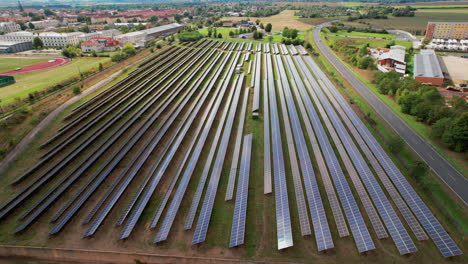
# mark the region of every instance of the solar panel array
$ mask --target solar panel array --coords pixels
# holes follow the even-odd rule
[[[380,145],[367,128],[354,112],[350,111],[346,111],[346,112],[367,144],[390,178],[411,209],[419,220],[426,231],[432,239],[444,257],[449,257],[463,254],[463,253],[440,223],[425,204],[396,166]],[[334,86],[330,86],[331,90],[339,101],[341,101],[341,105],[346,107],[344,100]],[[313,64],[313,61],[306,59],[309,64]]]
[[[334,247],[333,241],[323,205],[320,195],[319,188],[314,173],[310,156],[308,152],[307,145],[302,130],[300,119],[295,106],[294,99],[291,92],[290,87],[286,80],[284,80],[283,90],[285,99],[291,120],[294,134],[294,139],[298,154],[305,186],[308,199],[309,207],[314,229],[318,251],[326,250]],[[281,59],[281,56],[277,55],[276,60],[280,72],[280,76],[286,76]],[[288,63],[287,68],[291,77],[291,70],[294,71],[294,66]],[[287,111],[285,109],[283,115],[286,115]],[[295,85],[293,81],[291,84]],[[284,96],[281,94],[280,98]]]
[[[270,53],[270,44],[269,43],[265,43],[264,45],[264,49],[263,49],[265,53]]]
[[[277,223],[277,231],[278,249],[284,249],[293,246],[292,232],[287,189],[286,182],[284,159],[282,148],[282,144],[277,105],[276,100],[276,94],[274,86],[269,86],[269,92],[268,90],[269,97],[271,129],[273,157],[273,168],[275,196],[276,219]],[[272,68],[271,60],[267,62],[266,68]],[[271,79],[269,75],[269,79]]]
[[[283,123],[286,136],[288,153],[289,153],[290,164],[293,180],[296,198],[297,207],[302,236],[310,235],[311,231],[305,198],[301,180],[301,176],[299,170],[299,165],[297,161],[296,149],[295,146],[292,133],[291,123],[288,116],[284,97],[282,91],[287,84],[288,86],[288,80],[281,63],[278,60],[279,55],[275,55],[275,68],[278,75],[278,79],[277,83],[278,89],[278,93],[280,100],[281,112],[282,110]]]
[[[294,45],[289,45],[290,54],[293,55],[297,55],[298,53],[298,52]]]
[[[157,243],[166,240],[185,193],[190,180],[209,134],[219,108],[220,108],[222,102],[230,80],[234,70],[237,54],[233,60],[230,67],[221,80],[216,90],[219,95],[215,94],[212,98],[214,105],[212,109],[208,106],[202,119],[207,121],[199,124],[197,131],[203,128],[202,134],[201,134],[188,163],[172,201],[168,209],[161,226],[156,235],[154,242]],[[224,107],[222,118],[227,115],[228,107]],[[233,90],[232,88],[228,97],[232,99]],[[195,207],[194,214],[196,213],[196,209],[198,205],[198,201]],[[221,67],[217,70],[221,72],[223,68]],[[230,54],[225,58],[230,58],[232,54]],[[211,79],[214,83],[217,78]],[[190,223],[190,227],[193,221],[193,219]]]
[[[278,44],[274,43],[276,44],[272,44],[273,49],[273,53],[275,54],[279,54]]]
[[[246,109],[247,107],[249,92],[248,87],[244,92],[244,96],[241,108],[239,121],[235,143],[233,155],[230,172],[229,176],[228,185],[226,192],[225,200],[232,200],[233,196],[235,181],[235,177],[237,173],[239,157],[241,147],[242,135],[244,126]]]
[[[260,107],[260,101],[261,71],[262,53],[258,52],[260,53],[256,53],[255,60],[255,65],[253,75],[251,81],[251,86],[254,87],[254,91],[252,107],[252,112],[258,112]],[[258,44],[259,46],[262,44]]]
[[[343,101],[338,102],[335,96],[331,92],[331,90],[336,89],[330,81],[315,63],[309,63],[309,65],[318,78],[326,84],[322,85],[324,91],[337,110],[340,116],[345,122],[348,128],[371,164],[373,168],[391,197],[415,235],[418,240],[427,240],[428,238],[424,231],[392,183],[382,167],[374,156],[362,137],[356,129],[347,114],[353,115],[344,111],[343,108],[349,111],[351,108]]]
[[[268,96],[268,92],[270,85],[269,83],[271,78],[264,81],[263,92],[263,105],[264,135],[264,190],[264,194],[268,194],[272,192],[271,166],[271,156],[270,133],[269,109]],[[270,76],[270,73],[268,73],[264,76]],[[267,69],[268,71],[272,71],[272,69]],[[269,56],[266,56],[267,60]],[[265,64],[268,65],[268,63]]]
[[[339,135],[343,145],[350,155],[351,159],[367,189],[381,217],[401,254],[406,254],[416,252],[417,250],[409,235],[405,229],[384,193],[358,149],[345,127],[343,125],[340,119],[318,85],[313,86],[313,91],[320,101],[315,103],[325,109]],[[307,76],[312,79],[312,73],[308,72]]]
[[[208,227],[210,220],[216,194],[227,149],[238,103],[242,86],[243,86],[244,74],[241,74],[238,81],[233,100],[231,104],[229,112],[224,129],[222,137],[217,153],[216,159],[212,168],[210,181],[207,187],[204,202],[201,209],[192,242],[192,244],[197,244],[203,242],[206,238]]]
[[[300,78],[294,78],[297,83],[299,92],[296,96],[304,101],[309,118],[312,123],[325,158],[326,163],[332,176],[333,180],[351,229],[352,234],[359,252],[363,252],[375,249],[375,246],[372,240],[363,218],[342,170],[338,160],[328,139],[328,137],[316,112],[308,94]],[[307,84],[307,80],[304,80]]]
[[[231,232],[229,247],[233,247],[238,246],[244,243],[245,231],[247,209],[248,191],[249,182],[250,166],[251,157],[252,139],[252,134],[247,134],[249,135],[244,136],[243,143],[242,157],[237,188],[232,227]]]

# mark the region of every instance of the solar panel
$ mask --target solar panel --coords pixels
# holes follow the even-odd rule
[[[239,112],[240,117],[237,132],[234,149],[230,172],[229,176],[228,185],[226,192],[225,200],[232,200],[233,196],[235,181],[235,177],[237,173],[237,168],[238,164],[241,145],[243,129],[244,128],[245,116],[248,100],[249,93],[249,89],[247,87],[244,91],[244,96],[242,105],[240,113]]]
[[[252,107],[252,112],[258,112],[260,107],[260,94],[261,76],[261,72],[262,52],[261,54],[260,52],[256,54],[255,61],[254,73],[253,73],[251,81],[251,86],[254,87],[254,91]],[[258,44],[259,46],[262,44]]]
[[[352,118],[357,118],[357,116],[341,95],[332,92],[338,92],[330,81],[314,62],[313,64],[309,64],[311,68],[328,86],[322,86],[328,89],[323,89],[337,110],[366,156],[378,176],[391,197],[415,235],[418,240],[427,240],[428,238],[426,234],[406,204],[401,196],[393,185],[382,167],[374,156],[362,137],[356,129],[348,116],[348,114]]]
[[[297,100],[302,100],[306,108],[310,120],[314,128],[327,165],[331,174],[348,221],[359,253],[375,249],[375,247],[353,195],[342,171],[338,160],[328,139],[328,137],[316,112],[313,104],[302,82],[300,82],[301,78],[294,78],[298,86],[295,90]]]
[[[269,113],[268,92],[269,86],[268,81],[264,81],[263,90],[263,107],[264,113],[263,111],[264,127],[264,194],[272,193],[271,165],[271,157],[270,134],[270,128]],[[267,61],[266,65],[269,65]],[[268,56],[266,56],[268,61]]]
[[[301,231],[302,236],[311,235],[311,230],[309,220],[307,212],[307,207],[304,195],[298,161],[297,160],[296,149],[293,138],[291,126],[285,101],[282,91],[285,85],[288,85],[287,77],[282,66],[276,58],[275,62],[275,68],[278,75],[277,88],[278,86],[278,93],[280,100],[281,112],[282,110],[283,123],[286,136],[288,150],[290,161],[291,170],[293,178],[295,193]]]
[[[231,134],[232,124],[233,124],[238,102],[240,95],[241,87],[243,86],[244,74],[241,74],[237,83],[237,87],[235,87],[235,94],[229,110],[228,118],[227,118],[222,137],[217,153],[216,159],[212,169],[210,181],[207,188],[205,197],[198,220],[192,241],[192,244],[197,244],[205,241],[209,223],[219,182],[226,152]]]
[[[379,213],[398,249],[401,254],[406,254],[416,252],[417,250],[409,235],[405,229],[384,193],[358,149],[348,132],[342,123],[340,118],[336,113],[334,109],[321,90],[326,88],[325,84],[319,79],[322,85],[322,89],[318,85],[313,78],[311,72],[305,74],[314,85],[312,86],[313,90],[312,92],[319,98],[320,102],[316,101],[317,106],[324,108],[337,132],[343,145],[348,152],[351,159],[367,189]]]
[[[181,180],[172,201],[164,218],[163,222],[154,239],[154,243],[157,243],[166,240],[184,195],[204,146],[214,121],[219,108],[223,99],[228,86],[229,81],[233,73],[236,59],[234,60],[230,67],[222,78],[218,84],[216,91],[201,120],[206,120],[206,124],[200,123],[197,129],[198,132],[203,127],[202,135],[201,134],[190,159],[187,165]],[[224,67],[220,66],[216,74],[221,73]],[[218,78],[215,76],[211,82],[216,82]],[[231,53],[225,57],[227,59],[231,57]],[[210,106],[214,102],[212,110]],[[220,92],[218,97],[216,92]],[[227,62],[225,60],[222,65]],[[227,113],[227,110],[223,111]]]
[[[233,220],[229,247],[234,247],[243,244],[244,242],[246,219],[247,209],[248,191],[250,168],[251,153],[252,141],[252,134],[247,134],[249,135],[244,136],[243,143],[242,157],[237,189]]]
[[[369,147],[388,175],[415,215],[441,252],[444,257],[449,257],[463,254],[463,253],[425,204],[393,162],[380,145],[360,119],[354,114],[349,115],[357,129],[361,134]],[[334,89],[332,89],[338,100],[342,100],[342,97],[338,96],[338,92]],[[348,111],[347,112],[352,113],[352,111]]]
[[[269,88],[270,117],[271,123],[273,159],[273,173],[274,177],[275,199],[276,217],[277,225],[277,231],[278,249],[282,249],[293,246],[292,232],[288,198],[286,183],[285,167],[282,147],[278,113],[277,111],[276,96],[274,86]],[[270,68],[272,67],[271,63],[266,66]]]
[[[282,100],[287,102],[287,106],[291,120],[291,124],[293,128],[294,138],[295,145],[296,145],[305,186],[309,204],[310,213],[312,218],[318,251],[322,251],[328,249],[333,248],[334,246],[324,209],[315,177],[310,157],[307,149],[307,145],[302,130],[300,120],[295,107],[294,100],[291,93],[289,85],[286,78],[286,74],[280,57],[276,56],[276,60],[283,83],[283,90],[285,99],[283,99],[283,95],[279,96]],[[283,110],[283,116],[287,116],[287,111]],[[292,76],[290,70],[296,70],[288,68],[291,77]]]
[[[218,127],[215,135],[212,140],[211,145],[210,151],[206,160],[204,168],[198,184],[196,192],[192,200],[192,203],[184,225],[184,230],[190,230],[193,224],[198,207],[203,191],[211,166],[212,160],[213,160],[218,142],[220,140],[222,129],[222,122]],[[222,114],[221,120],[226,120],[229,111],[229,107],[225,107]],[[231,102],[232,98],[233,98],[235,89],[231,89],[228,97],[227,102]],[[236,83],[238,82],[239,78],[237,76],[235,83],[231,86],[235,87]]]

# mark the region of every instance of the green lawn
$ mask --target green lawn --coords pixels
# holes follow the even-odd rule
[[[354,38],[350,37],[332,36],[327,36],[328,39],[331,44],[333,44],[337,41],[343,39],[350,39],[354,40],[357,45],[360,45],[369,44],[370,47],[384,47],[388,44],[392,42],[392,40],[372,39]],[[412,46],[412,42],[408,41],[395,41],[395,44],[398,45],[405,46],[403,47],[409,48]]]
[[[235,41],[249,41],[247,42],[255,41],[252,39],[245,39],[233,38],[229,37],[229,32],[235,30],[232,28],[217,28],[217,34],[221,33],[222,34],[224,39],[227,39]],[[277,42],[281,42],[281,41],[283,37],[280,33],[275,35],[271,35],[273,36],[273,40],[271,41]],[[199,30],[199,31],[202,35],[207,36],[208,34],[208,28],[204,28]],[[304,33],[301,32],[297,34],[299,39],[304,39]],[[264,36],[264,38],[260,40],[255,40],[257,41],[265,42],[268,41],[268,36]]]
[[[392,34],[371,33],[361,32],[351,32],[343,31],[339,31],[335,33],[329,33],[332,34],[340,35],[351,36],[367,37],[382,38],[396,38],[396,35]]]
[[[98,67],[99,63],[109,62],[110,58],[90,57],[74,58],[73,61],[63,66],[43,71],[15,75],[16,83],[0,88],[0,98],[2,98],[1,105],[8,104],[14,101],[15,98],[25,98],[30,93],[44,89],[52,86],[74,76],[78,76],[80,71],[83,72]]]
[[[13,70],[16,68],[21,68],[38,63],[46,61],[47,61],[51,58],[33,58],[27,57],[21,58],[13,57],[15,58],[0,57],[0,73]]]

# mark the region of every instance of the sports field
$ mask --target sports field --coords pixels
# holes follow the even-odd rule
[[[109,62],[110,58],[88,57],[84,58],[76,58],[71,62],[63,66],[57,68],[41,71],[16,75],[15,76],[16,83],[0,88],[0,98],[2,98],[1,104],[3,105],[11,103],[17,98],[25,98],[30,93],[50,87],[74,76],[78,76],[80,72],[85,72],[98,67],[99,63]],[[23,58],[18,58],[14,64],[18,65],[17,62],[22,62]],[[12,63],[12,59],[7,59]],[[44,60],[49,60],[49,58],[45,58]],[[14,66],[16,68],[21,66]],[[36,60],[35,62],[41,62]],[[0,65],[2,65],[1,60]]]
[[[0,73],[13,70],[17,68],[20,68],[49,60],[50,59],[46,57],[44,58],[40,58],[34,57],[36,58],[25,57],[21,58],[17,57],[4,56],[0,57]]]

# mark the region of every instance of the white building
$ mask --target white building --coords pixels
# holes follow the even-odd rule
[[[43,29],[51,27],[58,27],[60,23],[58,20],[51,19],[49,20],[33,21],[31,22],[34,26],[35,29]]]
[[[39,33],[39,37],[43,42],[45,47],[65,47],[69,45],[75,45],[79,43],[80,41],[79,37],[84,34],[81,32],[63,33],[49,32]]]
[[[83,34],[79,37],[80,41],[87,41],[93,38],[113,38],[119,35],[120,34],[118,30],[116,29],[111,29],[107,30],[99,31],[88,33]]]
[[[75,45],[79,43],[79,36],[83,35],[83,32],[61,33],[51,32],[47,32],[36,34],[31,32],[21,31],[19,32],[14,32],[10,33],[0,36],[1,39],[6,41],[23,42],[33,42],[34,37],[38,37],[42,40],[45,47],[65,47],[69,45]]]
[[[124,45],[128,43],[134,43],[138,45],[144,46],[145,41],[147,33],[143,31],[135,31],[137,32],[132,32],[124,34],[121,35],[117,37],[121,44]]]
[[[1,22],[0,25],[0,33],[7,33],[12,32],[21,31],[21,28],[19,24],[12,22]]]
[[[4,35],[0,36],[1,39],[6,41],[21,42],[32,42],[34,37],[34,34],[31,32],[24,31],[20,31],[18,32],[14,32],[8,33]]]

